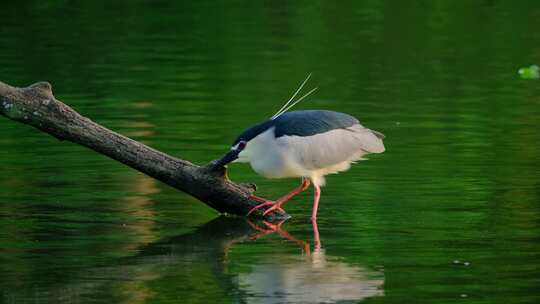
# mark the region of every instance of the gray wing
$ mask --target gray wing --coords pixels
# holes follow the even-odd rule
[[[282,136],[291,136],[295,135],[300,136],[310,136],[330,131],[336,129],[350,128],[360,123],[356,118],[344,113],[325,110],[303,110],[301,111],[296,111],[288,112],[280,116],[274,121],[275,128],[275,136],[278,138]]]
[[[350,127],[331,130],[326,132],[310,136],[284,136],[277,139],[280,145],[283,145],[292,156],[296,162],[306,169],[313,170],[321,169],[345,162],[349,162],[359,160],[365,155],[369,153],[383,153],[385,149],[382,139],[385,137],[382,133],[365,128],[358,123]]]

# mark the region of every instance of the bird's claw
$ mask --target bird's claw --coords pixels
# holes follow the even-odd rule
[[[285,213],[285,210],[281,208],[281,204],[279,203],[274,203],[272,206],[263,212],[263,216],[265,216],[269,213],[275,210],[277,210],[281,212],[281,213]]]
[[[285,210],[281,208],[281,204],[278,202],[271,201],[267,201],[254,207],[245,215],[248,216],[256,210],[267,206],[272,206],[263,212],[263,216],[265,216],[272,211],[277,210],[283,213],[285,213]]]
[[[266,206],[268,205],[272,205],[274,203],[269,201],[258,205],[254,207],[248,212],[246,216],[248,216],[256,210]]]

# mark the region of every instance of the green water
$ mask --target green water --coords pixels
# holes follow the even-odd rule
[[[165,152],[201,164],[221,156],[240,131],[271,116],[292,93],[309,72],[314,72],[308,88],[317,85],[320,89],[297,109],[329,109],[353,114],[365,125],[386,134],[386,152],[354,166],[346,173],[329,176],[322,194],[318,224],[322,249],[314,249],[314,232],[310,220],[312,192],[308,191],[285,206],[293,217],[273,233],[262,223],[250,223],[240,218],[224,218],[194,199],[118,163],[69,142],[60,142],[31,128],[0,117],[0,303],[314,303],[318,302],[373,303],[540,303],[540,81],[519,79],[518,68],[540,63],[540,1],[370,1],[332,2],[294,1],[187,3],[160,1],[69,2],[59,1],[13,1],[0,5],[0,81],[22,87],[43,79],[52,83],[56,97],[101,124]],[[298,185],[299,180],[264,180],[245,165],[232,165],[229,172],[234,181],[258,183],[260,195],[275,198]]]

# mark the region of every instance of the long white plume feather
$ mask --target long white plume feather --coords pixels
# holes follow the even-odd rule
[[[310,78],[312,74],[311,72],[288,101],[269,119],[273,120],[275,119],[284,113],[302,100],[308,96],[318,88],[313,89],[296,101],[295,101],[291,104],[293,100],[298,94]]]
[[[296,101],[283,110],[278,116],[286,112],[301,101],[305,98],[312,94],[312,93],[318,89],[319,88],[315,87]]]

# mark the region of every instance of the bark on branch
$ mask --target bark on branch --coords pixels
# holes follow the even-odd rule
[[[198,166],[187,161],[175,158],[110,130],[81,115],[71,108],[55,98],[50,84],[46,82],[40,82],[25,88],[15,88],[0,81],[0,114],[12,120],[32,126],[61,140],[66,140],[84,146],[109,157],[165,183],[198,199],[221,213],[240,215],[246,215],[249,210],[258,203],[249,199],[251,193],[255,191],[255,185],[240,185],[228,180],[225,168],[210,164],[203,166]],[[279,215],[274,214],[268,219],[287,218],[286,214]],[[260,216],[259,212],[254,216]]]

